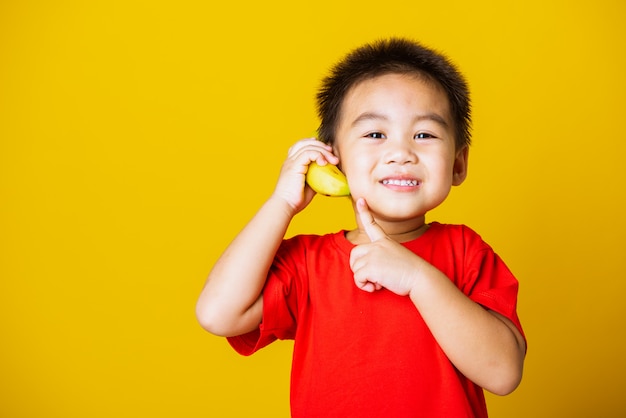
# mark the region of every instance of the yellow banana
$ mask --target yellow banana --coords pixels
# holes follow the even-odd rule
[[[331,164],[327,164],[323,166],[318,165],[316,162],[311,162],[306,175],[306,181],[313,190],[322,195],[335,197],[351,195],[350,193],[346,177],[337,167]]]

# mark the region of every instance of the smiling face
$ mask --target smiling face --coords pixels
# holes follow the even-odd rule
[[[362,81],[350,90],[343,101],[334,147],[342,168],[347,177],[353,198],[364,197],[378,223],[389,233],[401,233],[422,225],[426,212],[441,204],[450,192],[451,186],[461,184],[465,178],[467,166],[467,146],[458,151],[455,146],[454,128],[446,95],[438,85],[417,76],[391,73]]]

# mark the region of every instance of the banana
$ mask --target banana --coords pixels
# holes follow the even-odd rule
[[[318,165],[315,161],[309,164],[306,176],[306,181],[313,190],[322,195],[335,197],[351,195],[350,193],[346,177],[337,167],[331,164],[327,164],[323,166]]]

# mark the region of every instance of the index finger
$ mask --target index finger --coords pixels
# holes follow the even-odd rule
[[[368,207],[366,202],[364,198],[359,198],[356,203],[357,210],[361,224],[363,228],[372,242],[377,241],[383,239],[387,237],[387,235],[384,231],[376,222]]]

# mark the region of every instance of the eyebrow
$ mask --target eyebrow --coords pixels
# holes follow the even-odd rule
[[[352,126],[355,126],[360,123],[366,121],[373,120],[377,120],[388,121],[388,117],[382,114],[374,112],[365,112],[360,115],[352,122]],[[419,122],[423,120],[430,120],[435,122],[446,128],[449,126],[448,122],[440,115],[436,113],[427,113],[418,115],[414,118],[414,122]]]

